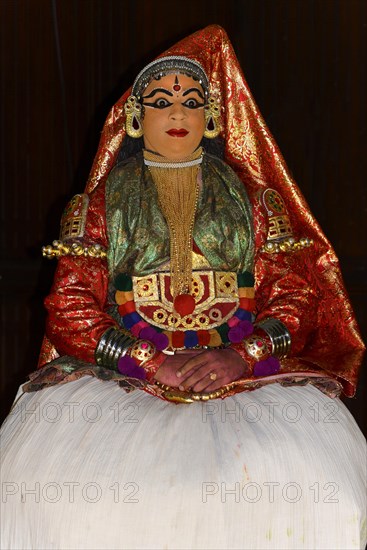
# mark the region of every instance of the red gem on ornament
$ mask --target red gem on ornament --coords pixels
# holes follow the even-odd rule
[[[174,309],[179,315],[184,316],[192,314],[195,309],[195,301],[193,297],[189,294],[179,294],[174,300]]]

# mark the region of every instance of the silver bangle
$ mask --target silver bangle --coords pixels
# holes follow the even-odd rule
[[[260,328],[269,336],[272,346],[272,355],[279,358],[283,358],[287,356],[290,350],[291,344],[291,336],[287,328],[280,320],[272,318],[268,318],[258,323],[254,326]]]
[[[125,355],[128,349],[136,340],[136,339],[115,328],[111,327],[102,335],[95,351],[95,358],[97,365],[116,369],[118,360]]]

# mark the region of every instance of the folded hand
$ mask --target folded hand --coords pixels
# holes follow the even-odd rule
[[[222,349],[194,352],[187,354],[177,354],[173,356],[168,356],[157,372],[155,378],[159,381],[174,387],[178,387],[182,390],[191,390],[197,392],[210,392],[220,388],[227,384],[244,376],[248,366],[236,351],[228,349]]]

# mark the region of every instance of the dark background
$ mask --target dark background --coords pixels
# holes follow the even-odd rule
[[[76,192],[82,192],[97,146],[102,125],[110,107],[126,89],[142,66],[164,49],[190,33],[211,23],[218,23],[227,30],[256,100],[310,206],[339,255],[344,276],[364,337],[367,333],[367,287],[366,94],[366,59],[367,5],[364,0],[130,0],[0,0],[0,39],[1,225],[1,373],[2,417],[6,414],[19,385],[36,366],[44,325],[43,297],[48,293],[56,263],[41,259],[41,247],[58,237],[60,217],[67,200]],[[345,400],[362,428],[367,425],[366,372],[364,368],[356,398]]]

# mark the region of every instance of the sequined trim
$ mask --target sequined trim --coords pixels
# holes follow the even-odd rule
[[[202,86],[207,96],[209,85],[208,78],[201,64],[195,60],[182,56],[166,56],[157,59],[146,65],[143,69],[137,76],[132,87],[132,94],[139,97],[145,88],[153,78],[161,77],[168,74],[182,72],[196,78]]]

